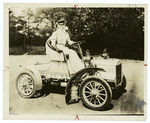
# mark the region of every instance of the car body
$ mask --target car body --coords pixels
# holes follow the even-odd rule
[[[110,103],[112,99],[112,89],[125,89],[126,84],[125,77],[122,72],[122,65],[121,61],[117,60],[113,60],[109,59],[101,60],[95,58],[91,59],[90,56],[88,60],[93,64],[78,71],[78,72],[71,76],[69,73],[67,63],[67,59],[65,59],[65,57],[63,53],[57,53],[56,51],[52,51],[55,58],[51,59],[48,62],[44,63],[40,63],[38,62],[31,66],[20,66],[21,69],[22,67],[21,73],[19,73],[16,79],[16,87],[18,92],[20,96],[24,98],[28,98],[33,97],[38,90],[40,90],[47,84],[59,86],[66,87],[65,92],[65,99],[67,104],[71,104],[72,103],[77,102],[81,99],[83,103],[86,106],[91,109],[98,110],[102,110],[107,107]],[[81,47],[78,44],[79,48]]]
[[[123,81],[123,79],[124,75],[122,71],[122,65],[121,61],[114,59],[109,59],[105,60],[101,59],[102,60],[94,60],[93,62],[97,67],[102,68],[106,71],[104,72],[100,71],[102,72],[100,72],[103,79],[107,81],[111,87],[112,89],[116,89],[120,87]]]

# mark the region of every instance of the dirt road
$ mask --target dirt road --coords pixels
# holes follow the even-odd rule
[[[144,63],[143,61],[129,60],[121,60],[123,64],[123,71],[126,77],[127,83],[126,92],[121,95],[116,92],[114,92],[113,100],[107,110],[103,111],[95,111],[88,109],[87,108],[83,106],[81,101],[78,103],[67,105],[66,106],[65,100],[65,96],[64,92],[65,88],[55,87],[56,86],[50,87],[48,87],[44,88],[44,90],[45,94],[37,98],[25,99],[19,96],[16,90],[15,84],[15,80],[16,76],[20,71],[19,67],[17,67],[21,64],[23,65],[28,64],[30,65],[35,63],[38,61],[45,62],[49,59],[45,56],[34,56],[24,55],[22,56],[10,56],[9,59],[9,89],[9,109],[11,113],[20,114],[141,114],[145,113],[143,111],[138,109],[137,104],[139,101],[143,101],[144,99]],[[143,110],[143,105],[142,108]]]

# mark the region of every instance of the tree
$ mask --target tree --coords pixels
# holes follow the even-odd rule
[[[65,24],[68,26],[71,39],[75,41],[85,40],[85,44],[82,45],[83,51],[90,49],[92,54],[100,54],[106,47],[110,53],[111,57],[128,58],[135,58],[144,59],[144,30],[143,32],[144,24],[144,8],[51,8],[45,7],[47,8],[37,8],[34,13],[30,8],[24,9],[24,17],[19,17],[22,20],[27,22],[26,27],[26,31],[28,39],[29,39],[28,44],[33,45],[43,45],[44,47],[46,41],[53,31],[55,31],[55,26],[57,21],[62,18],[66,19],[67,23]],[[19,18],[14,16],[12,11],[9,12],[10,20],[10,27],[13,31],[13,27],[19,19]],[[14,32],[10,30],[11,38]],[[135,55],[139,53],[141,55]]]

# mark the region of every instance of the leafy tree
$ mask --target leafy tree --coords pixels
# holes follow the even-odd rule
[[[37,8],[34,12],[28,7],[24,12],[24,17],[15,17],[10,9],[9,13],[10,35],[10,44],[13,44],[14,41],[11,39],[18,39],[13,37],[16,29],[14,25],[18,24],[18,20],[23,20],[19,22],[22,24],[26,22],[26,29],[25,31],[29,40],[28,40],[27,44],[34,45],[43,45],[44,47],[46,41],[53,31],[55,31],[55,26],[57,21],[62,18],[66,19],[67,23],[65,24],[68,26],[71,39],[75,41],[85,40],[85,44],[82,45],[83,51],[90,48],[92,55],[100,54],[106,47],[110,53],[110,57],[129,58],[140,59],[144,59],[144,30],[143,32],[144,24],[144,8],[51,8],[45,7],[47,8]],[[14,45],[18,45],[15,42]]]

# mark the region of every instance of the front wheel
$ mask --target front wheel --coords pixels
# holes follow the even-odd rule
[[[16,83],[16,88],[18,92],[19,95],[24,98],[29,98],[34,96],[36,92],[35,87],[35,81],[36,81],[35,77],[32,73],[28,71],[25,71],[21,73],[17,76]]]
[[[103,110],[110,104],[112,97],[112,92],[110,87],[106,81],[105,83],[105,81],[95,77],[91,77],[87,79],[81,84],[80,91],[80,96],[82,101],[85,106],[91,109],[96,110]]]

